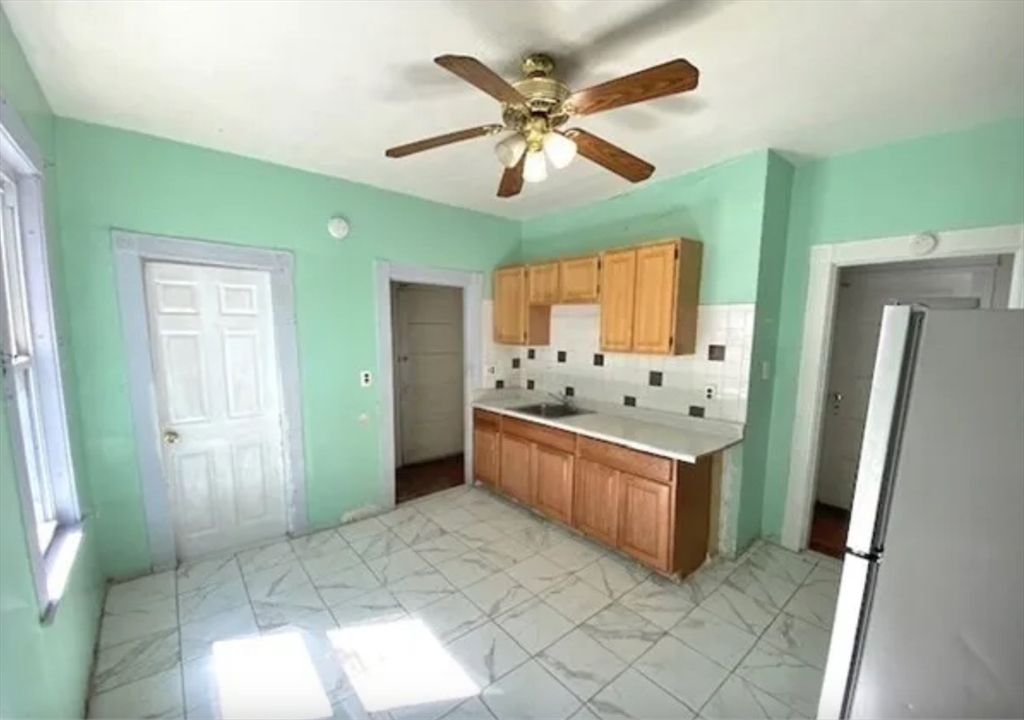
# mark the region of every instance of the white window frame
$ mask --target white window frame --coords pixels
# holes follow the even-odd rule
[[[16,208],[16,226],[9,223],[7,231],[13,230],[13,237],[5,237],[5,243],[14,243],[23,269],[25,309],[31,334],[26,347],[11,352],[4,346],[2,384],[8,418],[23,522],[42,623],[51,623],[65,589],[82,537],[82,513],[77,494],[70,448],[59,351],[51,295],[43,200],[43,158],[23,123],[4,98],[0,97],[0,173],[8,185],[4,193]],[[32,485],[35,474],[51,497],[55,525],[45,529],[37,524]],[[19,399],[15,378],[20,376],[34,396],[31,410],[39,415],[37,420],[27,422],[26,403]],[[27,454],[36,449],[40,462],[29,462]],[[0,322],[6,337],[7,328],[6,309]]]

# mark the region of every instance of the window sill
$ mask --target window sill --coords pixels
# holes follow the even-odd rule
[[[46,589],[45,605],[42,609],[41,624],[46,627],[53,623],[59,606],[63,597],[79,551],[83,537],[83,523],[58,528],[43,560]]]

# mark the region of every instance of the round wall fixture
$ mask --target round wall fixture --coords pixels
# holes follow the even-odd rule
[[[336,216],[329,219],[327,224],[327,228],[330,235],[335,238],[340,240],[345,238],[349,234],[350,228],[348,221],[343,216]]]
[[[910,248],[912,254],[919,256],[927,255],[935,249],[938,243],[938,238],[932,233],[922,233],[911,239]]]

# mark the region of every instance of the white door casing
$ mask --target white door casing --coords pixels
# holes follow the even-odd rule
[[[905,267],[853,268],[844,271],[839,283],[826,403],[817,476],[817,501],[847,510],[851,507],[883,307],[894,302],[904,304],[919,303],[934,307],[991,307],[997,265],[993,257],[990,262],[966,260],[955,265],[920,263],[907,263]]]
[[[462,453],[464,436],[463,359],[463,320],[461,288],[396,282],[393,286],[394,315],[394,348],[396,373],[398,462],[401,466]]]
[[[286,486],[283,448],[281,392],[269,272],[199,265],[151,262],[145,264],[146,295],[163,464],[171,504],[176,551],[180,561],[284,535],[287,530]]]

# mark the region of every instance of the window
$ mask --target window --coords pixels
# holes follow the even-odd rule
[[[42,182],[31,156],[9,131],[10,112],[6,106],[0,127],[0,372],[24,522],[28,553],[31,559],[43,620],[51,619],[66,584],[81,537],[80,516],[71,463],[57,347],[53,321],[42,210]]]

